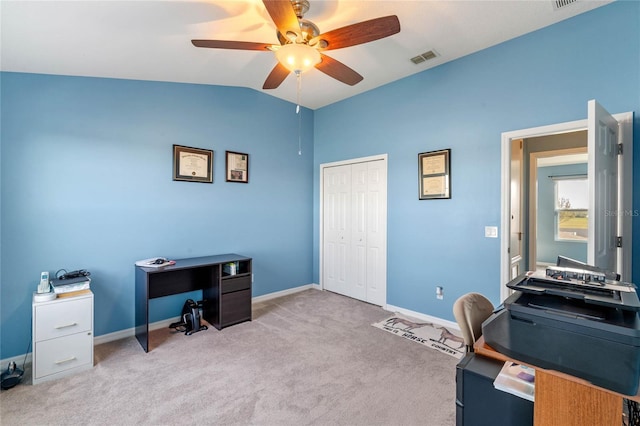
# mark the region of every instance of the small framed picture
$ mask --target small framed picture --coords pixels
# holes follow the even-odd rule
[[[248,172],[249,154],[227,151],[226,152],[226,181],[229,182],[248,183]]]
[[[179,145],[173,145],[173,180],[178,181],[187,181],[194,182],[213,183],[213,150],[193,148]]]
[[[419,200],[438,199],[447,199],[451,198],[450,170],[450,149],[427,152],[418,154],[419,166]]]

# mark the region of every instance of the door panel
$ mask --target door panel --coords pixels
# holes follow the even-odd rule
[[[386,304],[386,279],[387,273],[386,266],[386,244],[387,238],[386,233],[387,211],[387,186],[386,163],[382,161],[368,162],[367,215],[367,226],[366,230],[367,252],[367,290],[366,301],[380,306]]]
[[[352,226],[351,239],[352,247],[351,268],[353,268],[353,280],[349,288],[347,295],[362,300],[366,300],[367,287],[366,270],[366,250],[367,244],[366,235],[367,183],[367,163],[358,163],[351,165],[352,217]]]
[[[523,249],[524,229],[522,221],[523,191],[523,143],[522,139],[517,139],[512,141],[511,150],[511,175],[510,210],[511,214],[510,223],[510,243],[509,248],[510,252],[511,278],[513,279],[525,270]],[[534,268],[534,265],[528,269]]]
[[[609,271],[617,272],[617,248],[616,244],[617,224],[617,201],[618,159],[617,155],[618,133],[618,122],[600,105],[594,99],[588,102],[588,150],[589,162],[588,166],[589,186],[589,207],[588,230],[589,236],[588,263]]]
[[[351,178],[349,166],[328,168],[324,169],[324,203],[323,207],[324,215],[324,225],[323,248],[325,259],[323,266],[324,285],[326,289],[344,294],[347,290],[347,285],[349,281],[348,264],[350,234],[346,231],[350,228],[350,184]]]

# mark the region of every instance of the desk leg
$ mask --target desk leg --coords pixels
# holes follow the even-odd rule
[[[149,333],[148,320],[148,275],[140,268],[136,266],[135,277],[135,335],[140,344],[147,353],[149,349],[148,335]]]
[[[535,388],[534,419],[534,426],[604,426],[613,425],[617,426],[622,424],[622,397],[593,387],[571,381],[536,369]]]

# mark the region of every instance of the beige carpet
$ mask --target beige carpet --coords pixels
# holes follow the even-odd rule
[[[455,424],[455,358],[423,347],[372,327],[372,323],[388,317],[389,313],[378,307],[324,291],[309,290],[253,305],[254,320],[219,331],[213,328],[188,336],[162,329],[151,333],[151,352],[145,353],[134,337],[95,346],[95,368],[74,376],[32,386],[29,379],[12,389],[0,393],[0,424],[5,425],[135,425],[183,425],[191,423],[226,425],[425,425],[441,426]],[[26,378],[32,374],[27,367]]]

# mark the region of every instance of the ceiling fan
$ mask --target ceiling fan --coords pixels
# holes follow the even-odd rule
[[[400,31],[400,24],[397,16],[393,15],[372,19],[333,30],[321,34],[317,26],[303,17],[309,8],[309,0],[263,0],[266,9],[276,26],[279,44],[260,43],[241,41],[213,40],[192,40],[192,44],[197,47],[259,51],[273,51],[279,61],[266,79],[262,89],[276,89],[292,71],[298,75],[313,67],[339,81],[352,86],[362,81],[363,77],[355,71],[344,64],[322,53],[327,50],[338,49],[362,44],[390,36]]]

